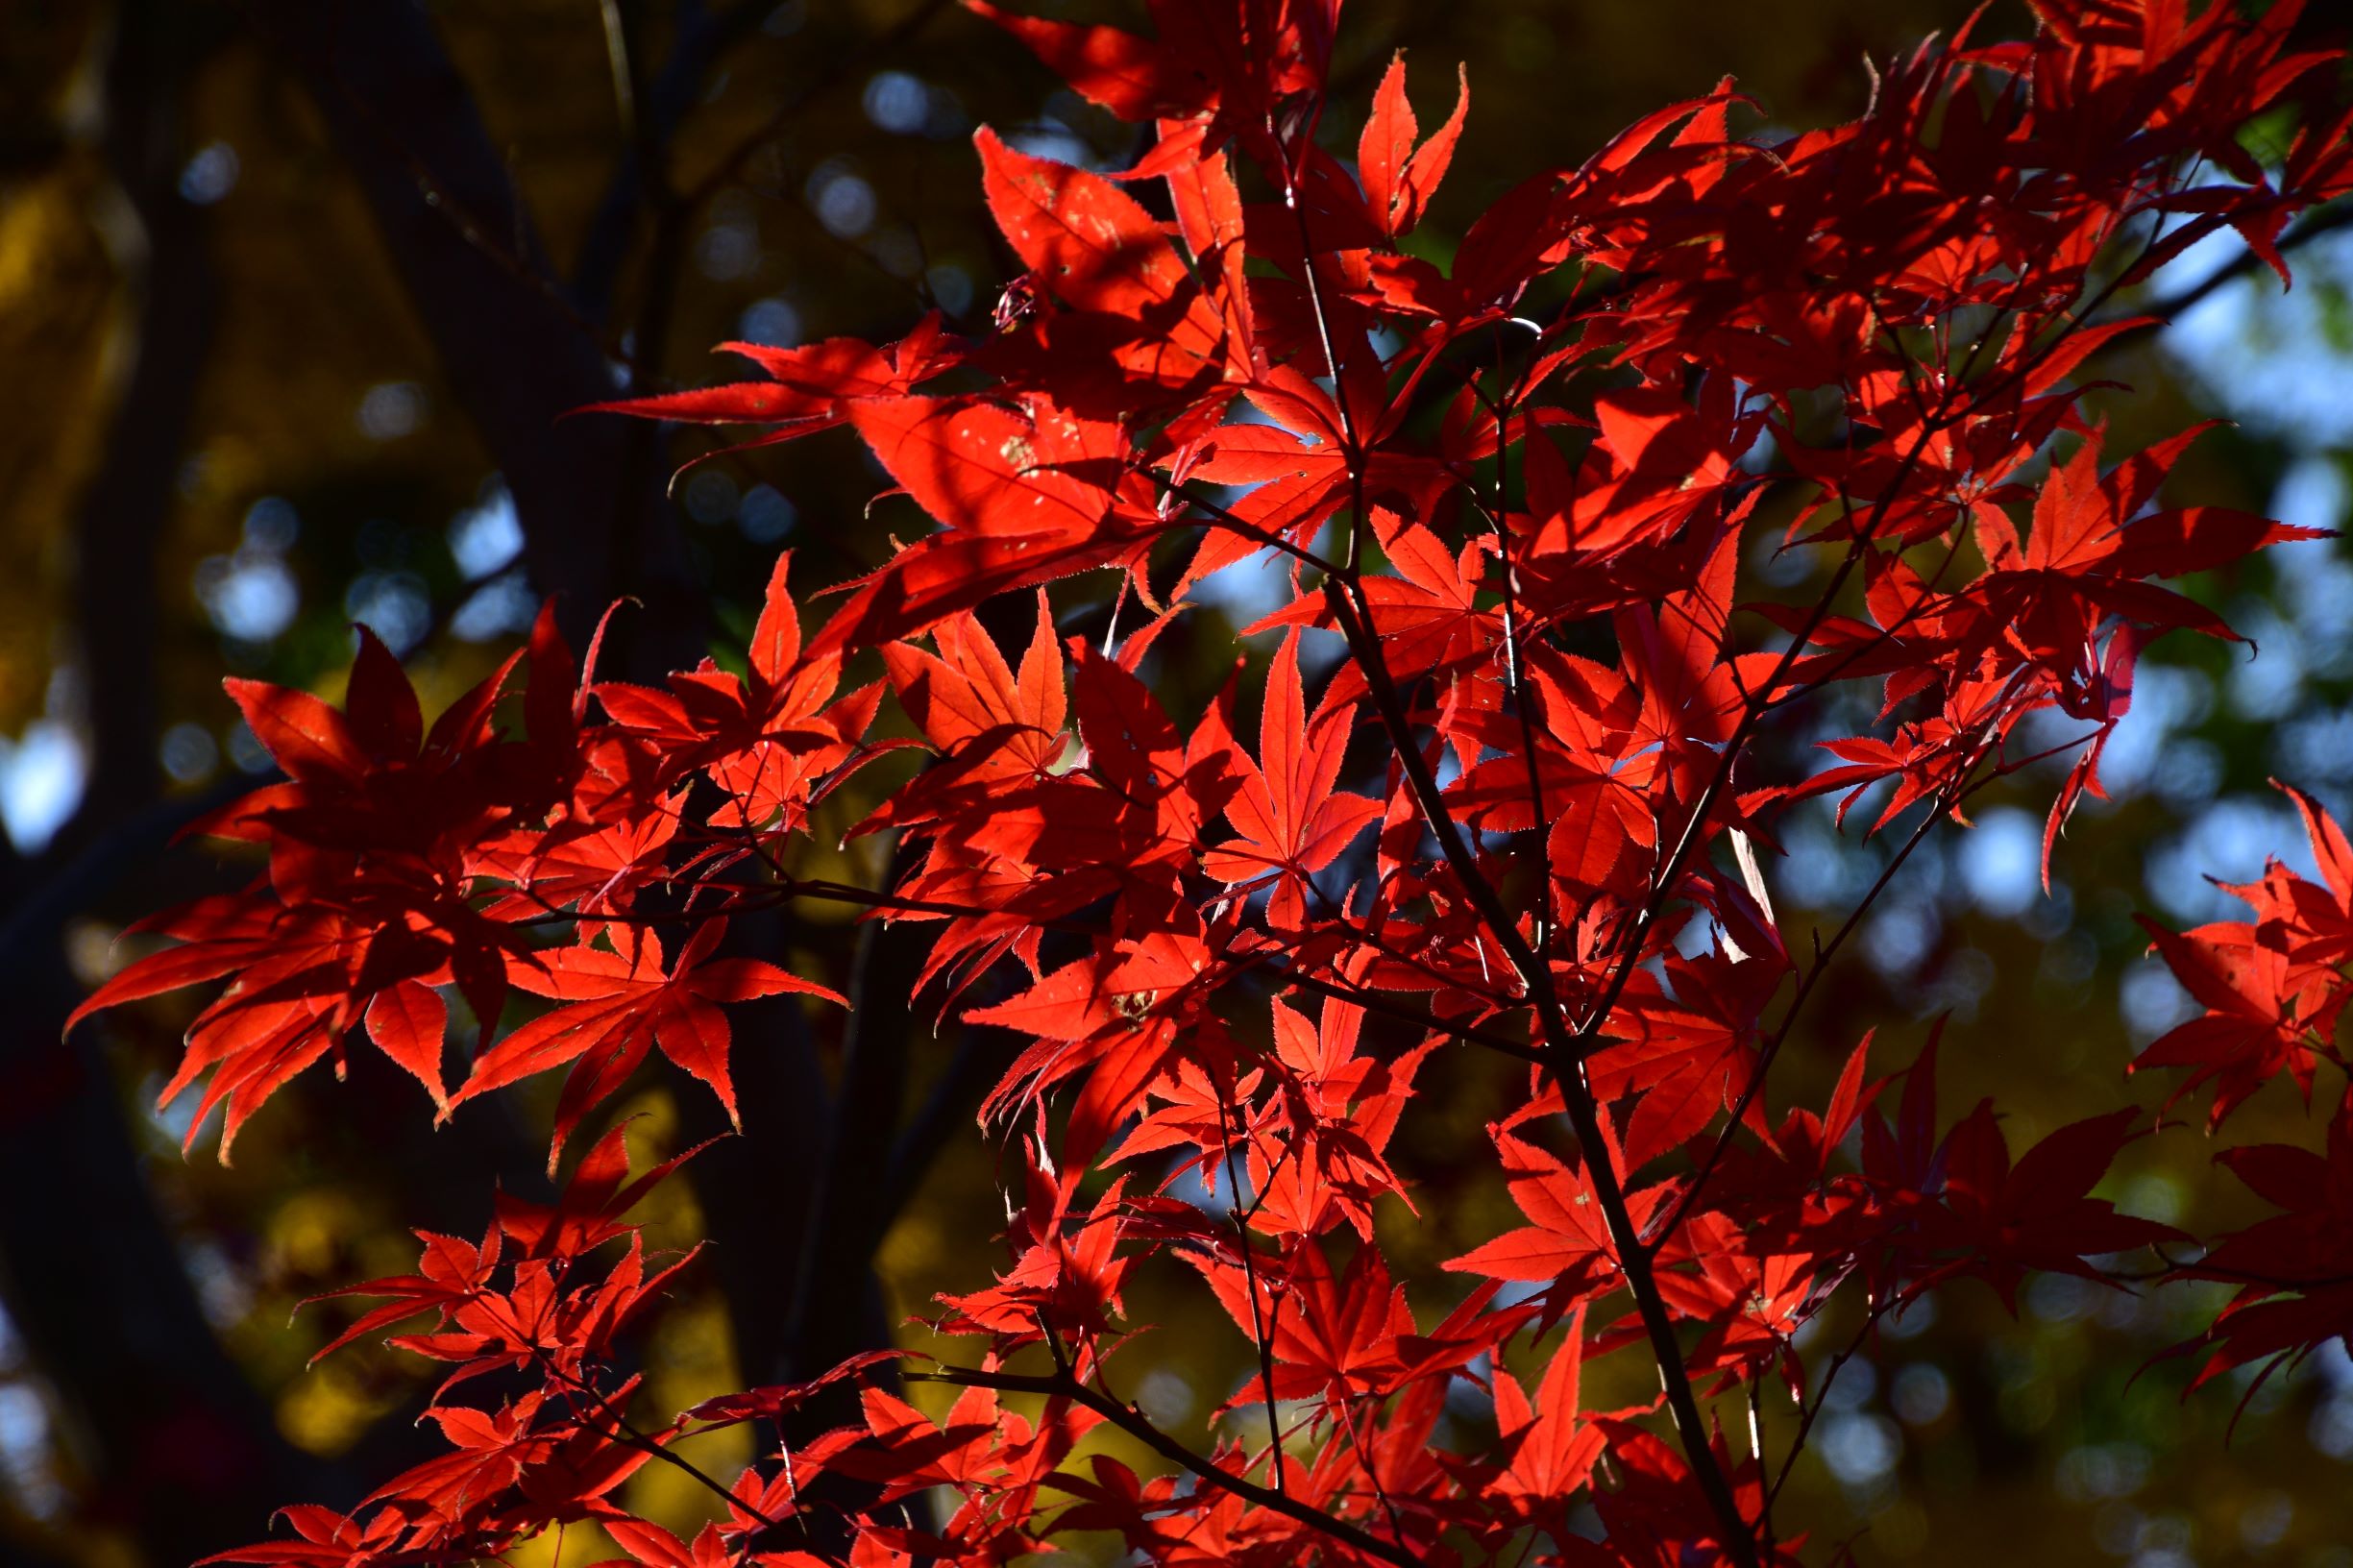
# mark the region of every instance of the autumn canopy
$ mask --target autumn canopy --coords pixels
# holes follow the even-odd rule
[[[1418,122],[1400,57],[1348,144],[1324,91],[1337,0],[1156,0],[1152,37],[968,0],[1099,107],[1152,133],[1132,168],[1080,169],[982,129],[979,178],[1019,273],[980,335],[920,319],[894,343],[731,344],[750,379],[608,407],[869,453],[888,478],[860,527],[902,541],[870,576],[798,600],[781,556],[748,644],[653,685],[613,679],[546,614],[509,665],[429,722],[397,660],[365,633],[344,704],[248,680],[229,689],[281,775],[201,824],[257,856],[251,885],[154,918],[168,944],[107,982],[82,1012],[221,981],[164,1095],[193,1092],[221,1155],[297,1074],[380,1050],[421,1084],[415,1114],[462,1118],[521,1079],[561,1073],[547,1160],[568,1182],[552,1206],[504,1194],[479,1239],[425,1233],[415,1273],[351,1286],[332,1348],[381,1336],[448,1369],[430,1416],[449,1448],[345,1515],[295,1506],[277,1537],[221,1560],[324,1567],[487,1558],[555,1527],[591,1521],[646,1568],[1006,1561],[1102,1531],[1144,1562],[1743,1564],[1827,1560],[1841,1549],[1775,1505],[1817,1411],[1797,1334],[1835,1300],[1864,1303],[1864,1331],[1934,1286],[2185,1272],[2239,1290],[2192,1354],[2205,1377],[2314,1348],[2353,1321],[2353,1101],[2309,1147],[2232,1147],[2222,1162],[2276,1213],[2207,1245],[2095,1194],[2120,1150],[2153,1128],[2131,1108],[2014,1139],[1997,1103],[1939,1104],[1934,1028],[1900,1017],[1856,1040],[1826,1101],[1795,1104],[1772,1071],[1855,923],[1802,945],[1777,924],[1771,893],[1785,811],[1831,794],[1850,833],[1963,833],[1973,796],[2057,756],[2043,849],[2047,878],[2154,639],[2238,636],[2183,580],[2311,532],[2169,493],[2166,477],[2198,430],[2125,454],[2081,408],[2096,355],[2148,325],[2115,305],[2172,255],[2228,229],[2287,279],[2279,240],[2300,209],[2353,189],[2340,56],[2304,48],[2292,0],[2257,18],[2174,0],[2042,0],[2030,40],[1939,39],[1884,70],[1860,119],[1791,137],[1733,88],[1659,110],[1581,162],[1533,169],[1443,255],[1415,236],[1475,105],[1443,61],[1413,60],[1452,113]],[[634,1316],[696,1258],[652,1255],[624,1214],[677,1160],[630,1179],[625,1131],[601,1114],[657,1057],[734,1114],[743,1003],[844,1006],[842,977],[795,974],[742,941],[745,916],[836,901],[930,933],[917,1006],[1010,1038],[981,1117],[1008,1191],[1003,1270],[934,1304],[932,1350],[865,1354],[811,1383],[650,1410],[625,1350]],[[2200,1009],[2138,1061],[2215,1127],[2272,1078],[2334,1106],[2353,929],[2353,845],[2297,794],[2322,880],[2272,869],[2241,922],[2148,934]],[[1482,1143],[1522,1216],[1407,1296],[1373,1213],[1417,1201],[1387,1157],[1421,1076],[1451,1052],[1504,1060],[1517,1090]],[[1198,1451],[1157,1429],[1122,1374],[1128,1276],[1168,1263],[1249,1343],[1257,1368]],[[863,1416],[714,1478],[724,1514],[689,1541],[622,1509],[616,1488],[648,1463],[694,1467],[695,1436],[848,1391]],[[1286,585],[1213,701],[1172,706],[1154,651],[1213,574],[1239,567]],[[895,879],[858,887],[812,871],[813,807],[886,759],[908,776],[853,832],[895,836]],[[1656,1397],[1614,1410],[1580,1399],[1588,1359],[1654,1360]],[[1792,772],[1754,745],[1794,715],[1857,714]],[[1110,616],[1068,617],[1058,584],[1118,582]],[[942,1421],[908,1401],[925,1381],[965,1390]],[[2271,161],[2239,139],[2257,118],[2288,128]],[[1151,1452],[1149,1471],[1099,1451],[1099,1428]],[[1461,1389],[1492,1415],[1433,1435]]]

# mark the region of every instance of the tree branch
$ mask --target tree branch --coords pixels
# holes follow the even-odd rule
[[[904,1374],[909,1382],[929,1382],[1067,1399],[1096,1413],[1148,1448],[1208,1483],[1259,1507],[1287,1516],[1357,1551],[1402,1568],[1423,1568],[1421,1557],[1401,1543],[1385,1540],[1301,1501],[1250,1481],[1189,1449],[1163,1432],[1139,1411],[1062,1374],[1050,1377],[944,1367],[931,1371],[911,1371]]]
[[[2158,318],[2138,330],[2120,334],[2120,338],[2129,339],[2169,324],[2222,288],[2266,267],[2267,263],[2251,247],[2194,284],[2140,304],[2129,315]],[[2314,210],[2279,240],[2275,248],[2283,257],[2318,237],[2353,224],[2353,202]]]

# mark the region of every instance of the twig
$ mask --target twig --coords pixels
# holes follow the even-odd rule
[[[1226,1122],[1241,1129],[1247,1138],[1247,1129],[1232,1100],[1224,1074],[1220,1070],[1213,1078],[1221,1112],[1221,1137],[1237,1244],[1242,1255],[1246,1289],[1250,1303],[1252,1338],[1257,1351],[1269,1436],[1270,1469],[1275,1491],[1286,1492],[1285,1460],[1274,1383],[1274,1362],[1271,1329],[1262,1311],[1255,1251],[1241,1207],[1241,1180],[1236,1164],[1232,1133]],[[1278,1314],[1281,1301],[1276,1297],[1269,1303]]]
[[[564,1371],[544,1356],[539,1359],[548,1374],[588,1397],[601,1414],[613,1422],[617,1431],[607,1432],[596,1429],[599,1435],[637,1450],[673,1466],[727,1502],[759,1521],[764,1529],[777,1529],[781,1522],[740,1497],[692,1462],[635,1427],[593,1385]]]
[[[2251,247],[2194,284],[2143,303],[2130,315],[2159,318],[2139,330],[2147,331],[2169,324],[2218,291],[2268,264]],[[2283,257],[2319,236],[2353,224],[2353,203],[2314,211],[2278,241],[2275,250]],[[2119,335],[2127,338],[2139,335],[2138,331]]]
[[[1357,1551],[1403,1568],[1423,1568],[1422,1559],[1401,1543],[1385,1540],[1283,1492],[1275,1491],[1223,1467],[1167,1435],[1137,1410],[1066,1376],[1047,1377],[943,1366],[935,1371],[906,1371],[906,1380],[1066,1398],[1100,1415],[1111,1424],[1208,1484],[1304,1524]]]

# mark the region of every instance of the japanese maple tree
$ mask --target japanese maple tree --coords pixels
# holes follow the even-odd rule
[[[1900,1021],[1856,1042],[1826,1103],[1793,1105],[1773,1070],[1864,911],[1802,951],[1773,909],[1777,823],[1830,793],[1850,829],[1900,836],[1887,873],[1987,788],[2056,756],[2044,874],[2158,636],[2237,636],[2177,584],[2309,530],[2160,496],[2190,433],[2124,455],[2084,411],[2091,355],[2148,324],[2115,306],[2171,256],[2228,227],[2287,280],[2283,240],[2299,210],[2353,190],[2341,54],[2307,44],[2294,0],[2248,15],[2218,0],[2038,0],[2031,38],[1991,43],[1970,29],[1886,65],[1851,124],[1777,135],[1729,83],[1508,189],[1443,257],[1414,233],[1456,161],[1470,88],[1425,129],[1393,61],[1363,114],[1326,96],[1338,0],[1155,0],[1156,37],[970,1],[1097,106],[1150,132],[1132,168],[1084,170],[978,134],[986,200],[1018,266],[986,331],[926,317],[893,344],[734,345],[755,379],[611,405],[619,413],[863,445],[889,475],[887,560],[803,613],[780,557],[745,656],[642,684],[605,677],[542,616],[525,650],[429,726],[398,663],[364,631],[346,700],[230,683],[282,775],[202,825],[267,857],[254,883],[151,921],[177,943],[129,965],[82,1012],[221,980],[165,1092],[220,1113],[219,1157],[287,1081],[367,1041],[419,1079],[437,1115],[561,1068],[548,1161],[570,1178],[552,1206],[502,1194],[482,1239],[426,1234],[415,1272],[337,1291],[372,1302],[327,1348],[375,1336],[448,1368],[429,1413],[450,1451],[387,1482],[351,1516],[294,1506],[285,1535],[216,1560],[327,1566],[476,1559],[585,1520],[646,1566],[1004,1561],[1102,1531],[1149,1562],[1766,1564],[1809,1551],[1776,1505],[1821,1405],[1797,1331],[1849,1295],[1871,1326],[1935,1286],[2171,1272],[2239,1288],[2195,1353],[2202,1377],[2312,1351],[2353,1324],[2353,1110],[2334,1039],[2353,954],[2353,845],[2300,794],[2322,883],[2276,868],[2242,894],[2253,919],[2150,937],[2203,1011],[2140,1058],[2227,1116],[2275,1076],[2318,1104],[2326,1138],[2220,1156],[2278,1215],[2206,1245],[2096,1195],[2145,1115],[2120,1107],[2014,1147],[1994,1103],[1940,1108],[1934,1038]],[[597,1115],[657,1054],[734,1113],[730,1006],[769,995],[838,1009],[840,991],[730,943],[731,916],[835,900],[931,935],[918,1004],[1023,1041],[982,1107],[1008,1186],[1004,1270],[935,1304],[938,1355],[879,1347],[817,1379],[651,1412],[617,1344],[691,1258],[650,1256],[625,1213],[683,1154],[630,1181],[624,1132]],[[1407,1291],[1374,1217],[1410,1193],[1388,1148],[1441,1053],[1500,1056],[1518,1088],[1483,1144],[1522,1218]],[[1178,1263],[1256,1360],[1202,1452],[1163,1432],[1122,1390],[1129,1276],[1156,1258]],[[1235,651],[1263,661],[1203,705],[1175,702],[1153,649],[1230,568],[1282,587]],[[904,777],[853,831],[895,835],[895,879],[860,887],[817,875],[816,807],[886,758]],[[865,1417],[716,1478],[694,1461],[696,1434],[782,1417],[846,1385]],[[724,1503],[692,1540],[624,1510],[616,1487],[653,1461],[684,1469]],[[1655,1363],[1657,1396],[1632,1409],[1587,1409],[1585,1361],[1621,1353]],[[1871,715],[1791,768],[1787,716]],[[1492,1426],[1434,1436],[1451,1388],[1489,1402]],[[921,1381],[962,1389],[940,1421],[902,1397]],[[1102,1428],[1162,1461],[1143,1474],[1089,1440]]]

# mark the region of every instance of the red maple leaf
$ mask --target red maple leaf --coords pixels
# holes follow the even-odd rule
[[[659,937],[652,930],[612,927],[615,946],[580,944],[546,952],[512,967],[517,987],[562,1003],[506,1036],[479,1057],[453,1106],[550,1068],[575,1063],[558,1101],[550,1164],[552,1172],[568,1135],[586,1112],[617,1090],[653,1048],[713,1090],[733,1121],[739,1118],[727,1062],[732,1031],[720,1005],[785,993],[811,994],[846,1007],[847,1000],[825,986],[800,979],[761,959],[710,957],[727,930],[723,918],[699,923],[667,968]]]

